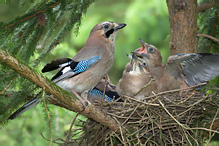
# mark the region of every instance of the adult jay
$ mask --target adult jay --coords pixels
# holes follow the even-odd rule
[[[210,80],[218,76],[219,76],[219,54],[215,53],[186,53],[174,55],[169,57],[165,65],[162,65],[162,58],[160,52],[155,46],[145,43],[143,40],[139,39],[142,45],[142,50],[144,50],[144,56],[146,56],[146,61],[148,69],[151,75],[155,80],[158,91],[159,92],[176,89],[180,89],[189,87],[201,84],[201,83],[205,83]]]
[[[115,39],[118,31],[127,25],[122,23],[121,24],[108,21],[97,24],[93,27],[87,40],[84,46],[72,59],[66,58],[61,58],[51,62],[42,69],[42,73],[51,71],[56,69],[61,68],[61,69],[51,80],[57,84],[57,85],[66,90],[76,92],[80,94],[85,91],[94,88],[103,77],[108,72],[112,65],[114,61]],[[35,105],[39,103],[39,99],[35,97],[31,101],[31,105],[29,102],[19,109],[18,112],[13,113],[8,119],[13,119],[22,113]]]
[[[92,102],[90,103],[95,103],[93,102],[97,101],[101,102],[103,95],[104,94],[104,97],[103,101],[112,102],[115,100],[119,102],[121,102],[124,100],[118,99],[120,97],[116,91],[116,86],[112,84],[109,80],[109,77],[108,79],[104,80],[106,79],[101,79],[99,83],[92,89],[88,91],[87,96],[88,101]],[[104,89],[105,91],[105,95],[104,93]],[[106,87],[105,85],[106,83]]]
[[[154,80],[153,81],[152,77],[149,72],[147,66],[146,58],[144,55],[144,53],[139,53],[139,51],[134,51],[136,52],[132,52],[131,60],[130,65],[131,68],[129,72],[127,69],[127,67],[125,70],[121,79],[120,79],[118,84],[116,88],[117,92],[121,95],[125,95],[133,97],[140,100],[141,99],[145,98],[144,97],[152,94],[152,91],[157,92],[157,91]]]

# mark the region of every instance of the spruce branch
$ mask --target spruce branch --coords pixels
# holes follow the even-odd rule
[[[24,63],[21,61],[19,61],[13,57],[6,51],[0,49],[0,62],[4,65],[6,65],[10,67],[16,71],[16,72],[30,81],[34,83],[52,95],[53,95],[56,100],[53,102],[57,103],[58,99],[60,101],[59,103],[55,105],[62,104],[64,105],[60,107],[68,108],[67,109],[75,112],[79,112],[81,114],[98,122],[105,126],[109,127],[111,130],[116,131],[119,127],[115,121],[109,116],[107,116],[93,105],[88,102],[87,103],[85,109],[83,109],[83,105],[81,103],[76,97],[74,94],[70,94],[59,87],[54,83],[51,82],[42,76],[43,75],[38,74],[31,69]],[[53,97],[48,99],[53,100]],[[84,110],[83,111],[83,112],[80,111]]]
[[[219,5],[219,3],[215,1],[210,1],[212,2],[206,2],[199,5],[198,6],[198,12],[202,12],[210,8],[214,7],[218,7]]]
[[[219,42],[219,39],[216,38],[212,36],[205,34],[197,34],[198,37],[202,36],[200,37],[206,37],[217,42]]]

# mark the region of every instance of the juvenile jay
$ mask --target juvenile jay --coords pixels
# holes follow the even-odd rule
[[[51,62],[45,66],[42,70],[43,73],[51,71],[56,69],[61,68],[61,69],[51,80],[57,84],[57,85],[66,90],[76,92],[80,94],[85,91],[94,88],[103,77],[107,73],[111,67],[114,61],[114,57],[115,39],[118,31],[127,25],[122,23],[120,24],[108,21],[97,24],[93,27],[87,40],[84,46],[72,59],[66,58],[61,58]],[[28,106],[24,105],[25,107],[23,110],[10,116],[9,119],[12,119],[28,108],[30,108],[40,101],[36,98],[31,100],[32,105],[27,102]]]
[[[124,69],[123,74],[126,72],[127,72],[131,71],[132,65],[131,64],[132,58],[131,60],[132,56],[128,54],[127,53],[128,58],[129,56],[130,62],[126,64],[125,71]],[[145,53],[145,49],[142,47],[140,47],[138,48],[133,52]]]
[[[159,92],[176,89],[180,89],[189,87],[204,83],[218,76],[219,76],[219,54],[215,53],[187,53],[174,55],[169,57],[166,64],[162,66],[162,58],[160,52],[157,48],[152,45],[145,43],[143,40],[139,39],[142,45],[142,49],[143,49],[145,53],[147,66],[149,71],[151,75],[155,80],[158,91]]]
[[[152,78],[147,68],[147,64],[145,55],[143,54],[145,53],[140,53],[136,51],[134,52],[132,52],[131,63],[130,62],[131,70],[129,71],[125,70],[122,77],[119,81],[118,85],[117,85],[116,89],[119,94],[124,95],[130,96],[140,100],[141,99],[145,98],[144,97],[149,95],[152,94],[152,91],[157,92],[157,91],[154,80]]]

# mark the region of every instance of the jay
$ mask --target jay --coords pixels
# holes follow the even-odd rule
[[[108,21],[95,25],[91,31],[89,36],[84,46],[72,59],[66,58],[61,58],[51,62],[45,66],[42,70],[43,73],[51,71],[56,69],[61,68],[61,69],[51,80],[59,86],[65,90],[76,92],[80,94],[85,91],[94,88],[103,77],[108,72],[112,65],[114,61],[115,38],[116,38],[118,30],[123,28],[127,25],[122,23],[121,24]],[[29,102],[21,108],[22,110],[17,113],[16,112],[9,117],[9,119],[13,119],[19,115],[24,111],[30,108],[39,103],[39,99],[35,97],[35,98],[31,100],[31,105]]]
[[[165,65],[162,65],[162,58],[160,52],[155,46],[145,43],[143,40],[139,39],[142,45],[142,49],[146,58],[146,62],[148,70],[153,78],[155,79],[156,85],[158,92],[166,91],[176,89],[181,89],[186,88],[204,83],[218,76],[219,76],[219,54],[215,53],[186,53],[174,55],[169,57]]]
[[[119,94],[124,95],[131,96],[139,100],[143,99],[144,97],[149,95],[152,94],[152,91],[157,92],[157,91],[154,80],[153,81],[152,77],[149,72],[147,67],[146,56],[145,57],[144,53],[139,53],[139,49],[136,50],[138,51],[132,52],[131,62],[127,64],[130,65],[130,71],[127,70],[127,67],[125,70],[122,77],[119,81],[118,85],[117,85],[116,89]]]
[[[101,79],[99,83],[92,89],[88,91],[87,96],[88,102],[89,100],[92,104],[95,103],[96,99],[97,101],[101,101],[103,96],[103,93],[104,95],[104,102],[105,101],[109,102],[113,102],[114,100],[119,102],[123,102],[122,101],[121,99],[117,99],[120,97],[116,91],[116,86],[112,84],[109,80],[109,78],[107,79],[103,79],[105,78]],[[105,91],[105,95],[104,93],[104,89]],[[106,87],[105,85],[106,83]]]

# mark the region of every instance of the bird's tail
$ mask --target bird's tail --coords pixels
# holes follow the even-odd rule
[[[8,119],[12,120],[17,117],[23,113],[36,105],[41,101],[39,97],[38,99],[37,96],[41,93],[40,91],[37,95],[28,102],[25,104],[11,115],[10,116]]]

